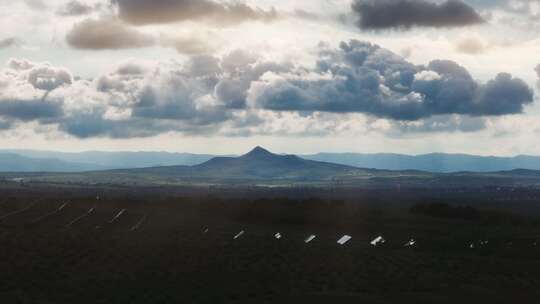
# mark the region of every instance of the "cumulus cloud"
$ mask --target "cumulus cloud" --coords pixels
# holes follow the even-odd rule
[[[51,91],[61,86],[71,84],[73,77],[67,69],[54,67],[47,63],[43,64],[38,64],[25,60],[10,59],[7,64],[7,66],[19,74],[15,76],[21,77],[34,87],[35,89],[47,91]],[[7,77],[14,75],[8,72]]]
[[[80,138],[97,137],[109,137],[118,138],[151,136],[166,132],[175,131],[187,134],[201,134],[214,133],[224,123],[233,120],[234,114],[230,106],[214,94],[214,89],[225,72],[221,67],[221,59],[208,56],[197,56],[184,63],[148,63],[130,60],[120,65],[110,72],[92,80],[74,79],[64,69],[25,60],[11,60],[0,75],[0,118],[22,121],[38,121],[44,124],[54,124],[61,131]]]
[[[47,98],[51,92],[64,86],[69,86],[72,82],[72,76],[66,69],[54,67],[48,64],[38,64],[24,60],[12,59],[8,61],[7,68],[0,73],[0,113],[0,117],[4,119],[25,121],[38,120],[45,122],[51,119],[61,117],[63,113],[62,101]]]
[[[514,114],[523,112],[524,106],[533,102],[533,92],[523,80],[514,78],[505,73],[501,73],[494,79],[485,84],[474,81],[468,71],[454,62],[446,60],[434,60],[426,66],[415,66],[396,54],[372,44],[353,40],[348,43],[342,43],[339,50],[323,50],[317,66],[310,70],[303,69],[294,75],[280,74],[268,75],[252,84],[249,99],[254,106],[277,111],[320,111],[340,113],[362,113],[399,120],[417,120],[435,115],[458,114],[473,116]]]
[[[361,29],[388,29],[392,28],[405,29],[417,26],[420,27],[456,27],[472,25],[484,22],[481,16],[472,7],[460,0],[446,0],[440,3],[431,2],[426,0],[355,0],[352,5],[353,12],[357,15],[358,19],[357,24]]]
[[[121,19],[127,22],[138,25],[171,23],[176,22],[199,20],[222,25],[236,24],[251,20],[270,21],[277,18],[277,12],[274,10],[263,10],[258,8],[254,8],[242,2],[236,2],[226,3],[209,0],[112,0],[118,9],[118,14]]]
[[[67,43],[72,47],[79,49],[89,49],[93,50],[139,48],[154,46],[156,42],[154,36],[143,33],[124,24],[115,18],[110,18],[104,17],[100,19],[87,19],[75,24],[73,28],[67,33],[66,38]]]
[[[503,72],[485,84],[474,81],[466,69],[451,61],[437,60],[425,65],[415,65],[387,50],[373,44],[352,40],[334,48],[322,45],[316,65],[312,67],[265,60],[259,56],[245,51],[235,51],[220,57],[205,55],[193,56],[185,62],[146,62],[131,60],[122,63],[107,73],[90,80],[73,77],[68,70],[47,64],[15,59],[9,61],[6,68],[0,71],[0,120],[11,123],[34,121],[56,127],[60,131],[79,138],[100,137],[125,138],[151,136],[171,131],[186,134],[224,134],[235,136],[250,134],[319,134],[324,131],[337,132],[358,128],[358,116],[388,121],[391,128],[409,132],[472,132],[485,127],[485,117],[519,113],[533,100],[532,91],[523,81]]]

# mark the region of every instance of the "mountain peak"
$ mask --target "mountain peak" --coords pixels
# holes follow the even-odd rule
[[[247,156],[264,156],[273,155],[273,153],[259,146],[256,147],[246,154],[244,155]]]

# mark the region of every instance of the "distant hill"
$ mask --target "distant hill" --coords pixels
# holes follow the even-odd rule
[[[96,166],[89,164],[71,162],[67,162],[55,159],[37,158],[31,158],[9,153],[0,153],[0,171],[3,172],[75,172],[96,170]]]
[[[199,165],[191,166],[158,167],[134,170],[125,170],[121,172],[132,172],[181,177],[195,179],[226,180],[323,180],[360,171],[361,169],[343,165],[309,160],[303,159],[294,155],[280,155],[272,153],[260,147],[257,147],[248,153],[239,157],[216,157]]]
[[[154,152],[106,152],[92,151],[76,153],[70,153],[49,151],[27,150],[2,150],[0,153],[7,153],[19,155],[27,158],[42,159],[52,159],[63,162],[84,164],[84,170],[128,169],[131,168],[140,168],[161,166],[190,165],[200,164],[214,157],[213,155],[182,153]],[[0,172],[4,172],[8,171],[4,166],[0,166]],[[78,171],[76,166],[67,171]]]
[[[500,157],[488,157],[460,154],[453,154],[435,153],[415,156],[396,154],[367,154],[345,153],[321,153],[313,155],[302,155],[303,158],[312,160],[329,162],[364,168],[372,168],[386,170],[419,170],[423,171],[443,173],[467,171],[472,172],[485,172],[506,171],[518,169],[540,170],[540,157],[532,156]]]

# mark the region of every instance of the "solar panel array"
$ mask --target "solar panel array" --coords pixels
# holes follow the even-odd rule
[[[45,212],[24,221],[29,224],[37,224],[43,221],[49,220],[53,220],[55,216],[69,209],[71,204],[67,202],[62,202],[57,204],[50,211]],[[126,215],[130,213],[128,208],[120,208],[109,215],[109,220],[103,221],[94,227],[97,229],[101,229],[109,225],[113,225],[121,222]],[[98,207],[94,206],[87,210],[73,217],[68,223],[63,226],[67,229],[71,229],[88,219],[96,215]],[[123,224],[130,225],[126,232],[135,232],[140,230],[146,225],[149,220],[148,214],[133,213],[131,220],[131,224]],[[11,218],[28,213],[41,202],[36,200],[19,209],[8,212],[0,216],[0,223]],[[387,244],[387,240],[381,235],[374,237],[371,241],[366,241],[365,238],[358,238],[359,242],[365,242],[373,247],[379,247]],[[490,240],[485,240],[473,241],[464,245],[465,248],[473,249],[484,248],[490,245]],[[353,242],[353,236],[348,234],[337,237],[336,242],[339,246],[344,246]],[[401,246],[409,248],[419,246],[418,240],[414,238],[400,241]],[[312,243],[318,239],[317,234],[309,234],[298,240],[302,242],[306,245]],[[233,235],[233,240],[239,240],[247,235],[247,230],[240,230]],[[280,240],[285,238],[286,234],[279,232],[271,234],[275,240]],[[210,226],[206,226],[201,229],[203,234],[210,234]],[[259,237],[262,233],[250,233],[249,237]],[[509,248],[514,243],[510,242],[506,244]],[[537,241],[533,241],[532,246],[537,246]],[[286,238],[289,240],[293,240],[297,238]],[[215,232],[219,229],[211,229]],[[3,201],[2,205],[6,204]]]

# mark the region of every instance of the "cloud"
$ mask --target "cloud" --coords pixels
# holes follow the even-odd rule
[[[3,49],[15,46],[18,44],[17,39],[14,37],[10,37],[8,38],[7,38],[0,40],[0,49]]]
[[[28,121],[40,119],[45,120],[49,118],[55,118],[63,116],[62,109],[60,104],[43,100],[16,100],[12,101],[4,101],[0,102],[0,117],[16,119],[23,121]]]
[[[11,129],[13,126],[12,127],[12,122],[11,122],[7,120],[0,120],[0,131],[7,130]]]
[[[480,15],[470,6],[460,0],[446,0],[440,3],[435,3],[424,0],[355,0],[352,5],[353,12],[357,15],[358,19],[357,24],[361,29],[407,29],[413,27],[459,27],[482,23],[484,21]]]
[[[210,44],[217,39],[209,34],[194,35],[190,34],[162,35],[158,37],[140,31],[126,24],[120,20],[114,17],[102,17],[99,19],[87,19],[75,24],[71,30],[66,35],[66,42],[72,47],[77,49],[96,50],[105,50],[126,49],[143,48],[157,46],[175,49],[179,54],[195,55],[211,53],[215,48]]]
[[[160,45],[164,47],[169,47],[175,49],[179,54],[194,55],[207,54],[212,52],[214,49],[212,42],[216,40],[212,35],[206,35],[202,34],[198,35],[188,34],[179,34],[175,36],[164,36],[160,37]]]
[[[57,11],[57,14],[61,16],[78,16],[87,15],[91,13],[97,8],[96,6],[92,6],[80,1],[74,0],[69,2],[68,2],[62,7]]]
[[[491,23],[505,26],[510,29],[516,30],[516,29],[533,34],[538,31],[540,24],[540,1],[536,0],[468,0],[469,3],[477,7],[486,11],[486,16],[489,16]],[[512,39],[520,38],[511,36]],[[531,34],[531,38],[535,37]]]
[[[291,71],[293,67],[288,63],[264,62],[257,62],[257,56],[244,51],[238,50],[229,54],[222,59],[221,64],[226,77],[222,77],[217,83],[215,87],[215,92],[216,98],[231,108],[240,109],[247,107],[247,102],[248,92],[253,82],[258,80],[262,76],[267,73],[283,73]]]
[[[8,61],[7,68],[0,73],[0,117],[4,119],[25,121],[40,120],[44,122],[63,116],[62,102],[57,100],[47,98],[51,92],[63,86],[69,86],[72,82],[72,76],[66,69],[54,67],[48,64],[38,64],[24,60],[12,59]]]
[[[112,0],[118,6],[118,16],[123,20],[129,23],[137,25],[160,24],[197,20],[222,25],[227,25],[238,24],[247,21],[270,21],[277,18],[277,12],[274,10],[264,10],[252,7],[240,2],[224,3],[211,0]]]
[[[475,37],[468,37],[462,39],[457,42],[456,46],[456,50],[459,52],[467,54],[474,55],[482,53],[486,51],[489,47],[489,45],[479,38]]]
[[[0,121],[9,121],[9,125],[31,122],[54,127],[59,131],[80,138],[104,137],[119,138],[144,137],[170,132],[192,135],[224,134],[228,136],[245,136],[251,134],[288,134],[316,136],[359,129],[367,132],[369,127],[358,124],[369,119],[387,121],[388,129],[385,133],[398,132],[474,132],[485,127],[486,117],[520,113],[533,101],[532,90],[521,80],[503,72],[484,84],[474,81],[466,69],[451,61],[435,60],[426,65],[415,65],[387,50],[373,44],[352,40],[334,48],[321,44],[317,62],[313,67],[265,60],[254,53],[238,50],[220,57],[205,55],[192,56],[185,62],[149,62],[131,59],[120,64],[108,72],[89,80],[73,77],[71,71],[45,63],[37,63],[21,59],[12,59],[0,73]]]
[[[405,133],[429,133],[452,132],[476,132],[485,129],[487,125],[486,119],[482,117],[473,117],[457,115],[440,115],[417,121],[392,121],[392,128],[387,133],[392,136],[400,136]]]
[[[523,105],[533,102],[533,95],[532,90],[522,79],[513,78],[509,73],[499,73],[495,79],[488,81],[486,85],[479,87],[477,94],[479,95],[476,99],[475,110],[476,112],[472,115],[492,115],[497,116],[509,114],[514,114],[523,112]]]
[[[62,86],[71,84],[73,80],[73,77],[67,69],[54,67],[47,63],[37,64],[26,60],[10,59],[6,65],[15,72],[15,74],[7,73],[7,77],[17,77],[26,81],[36,89],[46,91],[52,91]]]
[[[75,24],[73,28],[66,34],[66,42],[72,47],[79,49],[101,50],[106,49],[117,49],[140,48],[154,46],[156,42],[153,36],[138,31],[127,26],[120,21],[114,18],[104,17],[100,19],[87,19]]]
[[[485,84],[476,82],[466,69],[451,61],[445,60],[434,60],[426,66],[415,66],[396,54],[372,44],[353,40],[348,43],[342,43],[339,50],[328,49],[322,50],[317,66],[311,69],[303,69],[291,74],[269,74],[251,85],[248,99],[253,106],[276,111],[302,111],[311,112],[318,111],[340,113],[363,113],[379,117],[408,121],[418,120],[436,115],[457,114],[473,116],[493,116],[522,113],[525,105],[533,103],[533,92],[523,80],[517,79],[506,73],[501,73]]]
[[[64,69],[55,67],[45,63],[36,63],[25,60],[11,60],[0,75],[0,118],[24,122],[38,121],[42,124],[56,125],[58,130],[79,138],[100,137],[126,138],[152,136],[162,133],[173,131],[189,134],[207,134],[216,132],[219,127],[233,118],[232,110],[224,103],[218,100],[213,93],[218,79],[223,72],[220,66],[220,59],[209,56],[197,56],[184,63],[148,63],[132,60],[121,64],[112,71],[93,80],[87,80],[64,76],[71,74]]]

